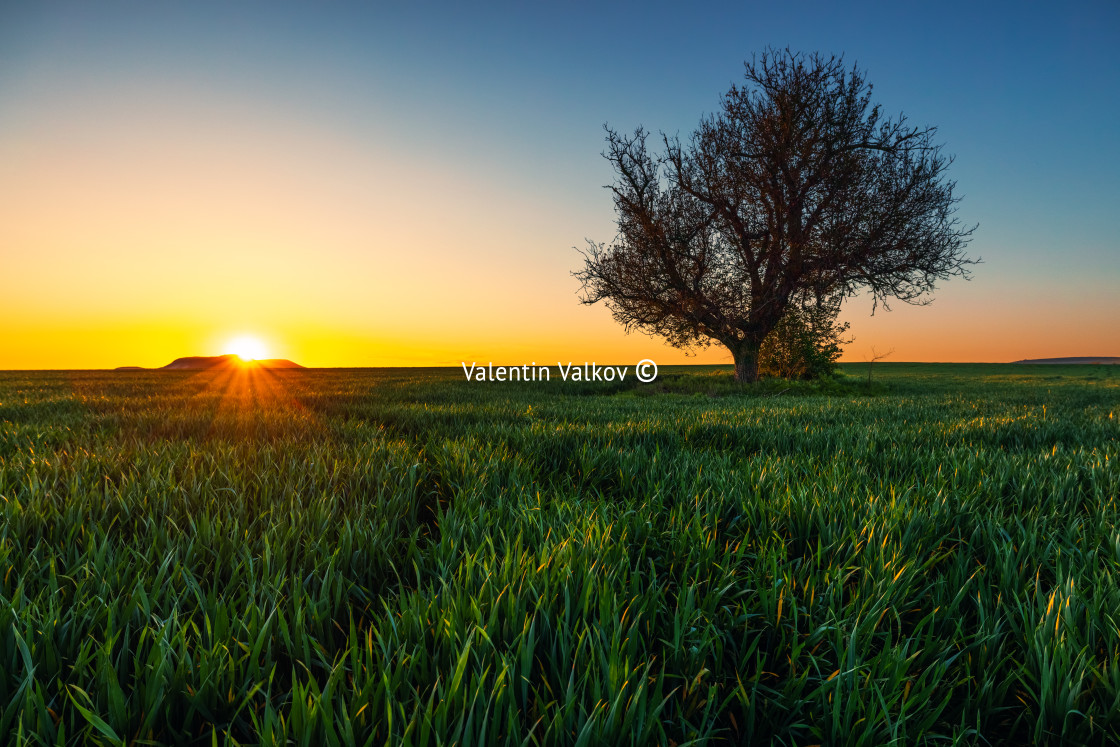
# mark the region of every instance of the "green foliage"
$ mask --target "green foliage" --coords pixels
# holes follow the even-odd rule
[[[1120,377],[1105,367],[921,366],[887,363],[871,398],[857,382],[797,383],[786,396],[742,392],[714,398],[596,385],[467,383],[459,371],[281,371],[247,381],[213,373],[0,373],[0,742],[7,744],[676,744],[1115,743],[1120,737],[1120,470]],[[667,368],[668,382],[721,380],[728,374]]]
[[[759,375],[785,379],[810,380],[829,376],[834,373],[837,361],[842,353],[843,336],[849,327],[848,323],[838,323],[839,302],[791,307],[763,342],[759,354]]]

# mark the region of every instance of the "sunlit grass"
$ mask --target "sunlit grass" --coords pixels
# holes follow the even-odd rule
[[[1120,376],[1087,368],[877,366],[872,387],[860,384],[861,366],[849,366],[850,379],[811,388],[770,384],[743,391],[705,372],[670,371],[662,390],[596,385],[466,383],[452,371],[266,371],[0,374],[0,733],[8,743],[579,744],[990,742],[1110,743],[1120,738],[1120,469]]]

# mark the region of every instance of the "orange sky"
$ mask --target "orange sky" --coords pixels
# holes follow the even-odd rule
[[[0,369],[160,366],[181,355],[219,354],[236,334],[258,335],[275,357],[287,357],[308,366],[456,365],[462,360],[509,362],[603,361],[726,362],[729,355],[716,347],[691,358],[641,334],[624,335],[604,308],[577,304],[577,245],[585,234],[611,236],[609,200],[587,185],[600,204],[558,211],[555,195],[522,188],[499,169],[479,174],[475,165],[396,155],[308,121],[280,128],[215,103],[203,121],[222,121],[222,127],[200,126],[168,101],[160,107],[150,105],[143,122],[119,121],[108,111],[77,131],[64,122],[47,131],[7,133],[0,143],[0,246],[5,247],[0,316]],[[871,348],[895,350],[891,360],[1000,361],[1031,357],[1120,354],[1119,325],[1099,310],[1117,307],[1115,291],[1107,277],[1083,279],[1080,293],[1039,290],[1035,268],[979,265],[974,282],[948,282],[930,307],[893,306],[872,316],[865,300],[850,301],[844,314],[855,337],[844,358],[858,362]]]
[[[243,51],[243,37],[170,36],[174,23],[143,30],[103,22],[101,32],[40,18],[7,41],[7,57],[0,55],[0,369],[154,367],[180,356],[222,354],[236,335],[258,335],[273,355],[311,366],[458,365],[460,361],[554,364],[559,361],[729,362],[729,355],[716,347],[691,358],[641,334],[625,335],[603,306],[588,308],[577,303],[579,255],[573,247],[614,235],[601,125],[604,120],[657,127],[689,126],[714,105],[735,67],[721,58],[717,77],[704,70],[678,80],[678,120],[633,102],[617,110],[617,93],[591,94],[576,84],[563,105],[503,78],[509,62],[439,88],[456,70],[448,59],[397,81],[393,59],[365,59],[359,75],[348,58],[321,62],[339,43],[308,45],[305,59],[276,61],[304,36],[276,37],[274,47]],[[949,281],[929,307],[896,306],[871,318],[869,303],[854,299],[843,312],[855,337],[843,359],[858,362],[873,348],[895,351],[889,360],[992,361],[1079,355],[1120,355],[1120,267],[1103,208],[1081,198],[1078,212],[1029,210],[984,180],[998,171],[965,131],[957,131],[965,195],[963,221],[982,223],[969,254],[985,257],[972,282]],[[728,44],[727,60],[742,60],[743,50]],[[509,51],[531,60],[531,48]],[[549,90],[567,90],[558,76]]]

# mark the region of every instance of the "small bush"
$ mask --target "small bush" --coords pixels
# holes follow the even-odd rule
[[[839,311],[839,303],[824,303],[816,305],[792,308],[766,338],[761,347],[759,359],[759,375],[786,379],[811,380],[832,375],[841,352],[842,336],[850,325],[835,321]]]

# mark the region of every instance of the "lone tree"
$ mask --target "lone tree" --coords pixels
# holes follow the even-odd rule
[[[933,140],[937,128],[909,126],[905,117],[884,118],[861,69],[845,66],[842,58],[769,50],[745,65],[745,86],[734,86],[722,98],[720,112],[703,119],[687,144],[662,134],[663,152],[651,154],[643,127],[628,136],[607,127],[607,157],[617,173],[612,189],[619,231],[613,244],[588,242],[583,269],[573,274],[582,282],[584,304],[605,301],[618,322],[687,349],[719,342],[733,353],[737,381],[757,380],[759,352],[765,339],[791,310],[825,309],[864,289],[873,295],[873,309],[891,299],[927,304],[936,281],[968,274],[964,249],[974,228],[963,228],[954,216],[957,198],[945,173],[952,161]]]

